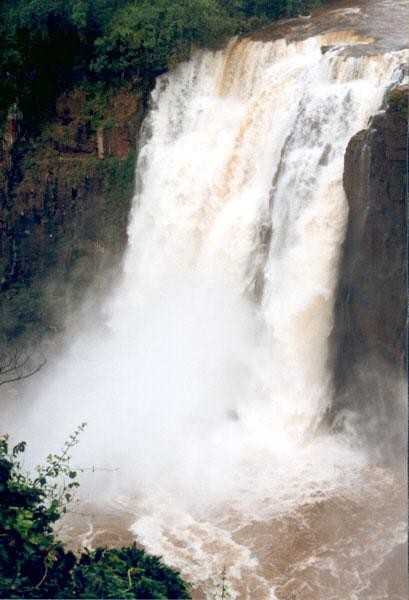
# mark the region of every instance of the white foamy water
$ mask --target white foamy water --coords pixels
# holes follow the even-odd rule
[[[327,432],[321,420],[332,399],[327,359],[340,247],[345,231],[347,207],[342,185],[343,156],[348,141],[380,107],[385,89],[397,75],[403,53],[358,57],[341,52],[343,45],[368,42],[349,31],[310,38],[301,42],[233,40],[223,52],[197,52],[192,60],[156,82],[137,167],[138,189],[133,206],[123,280],[106,307],[106,322],[90,334],[81,334],[28,398],[31,408],[25,408],[26,422],[15,431],[32,441],[37,453],[49,453],[81,420],[89,423],[75,459],[83,464],[120,469],[86,478],[82,489],[110,506],[125,507],[133,520],[132,531],[148,550],[160,554],[198,586],[198,595],[218,593],[223,569],[232,598],[316,598],[389,597],[375,575],[386,560],[401,561],[392,554],[405,543],[401,525],[405,517],[400,477],[381,468],[371,469],[364,449],[349,445],[348,437]],[[323,55],[321,45],[337,44]],[[370,516],[365,509],[370,501],[374,510]]]

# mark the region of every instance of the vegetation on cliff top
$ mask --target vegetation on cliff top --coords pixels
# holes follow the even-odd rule
[[[73,492],[78,485],[76,479],[77,473],[71,469],[69,452],[76,443],[83,424],[70,438],[59,454],[49,456],[46,466],[38,468],[37,475],[33,478],[23,472],[20,457],[26,448],[24,442],[9,450],[7,438],[0,438],[0,553],[0,598],[190,598],[189,587],[179,576],[177,572],[165,566],[158,557],[148,555],[135,545],[118,549],[100,548],[93,551],[83,551],[79,556],[66,550],[56,536],[53,527],[67,509],[67,505],[72,499]]]
[[[0,0],[1,19],[0,24],[0,110],[4,111],[17,101],[26,118],[31,117],[34,124],[61,91],[83,80],[103,80],[111,84],[128,80],[152,79],[178,62],[188,58],[193,45],[216,48],[229,36],[269,22],[274,19],[300,13],[310,6],[320,4],[318,0],[14,0]]]

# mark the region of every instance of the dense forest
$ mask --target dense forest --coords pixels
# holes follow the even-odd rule
[[[153,78],[176,63],[188,58],[193,45],[213,48],[219,46],[227,37],[265,24],[274,19],[300,14],[311,6],[319,4],[318,0],[77,0],[1,0],[0,49],[0,110],[3,112],[16,101],[27,118],[30,114],[34,123],[40,117],[62,90],[84,80],[90,83],[102,80],[111,84]]]

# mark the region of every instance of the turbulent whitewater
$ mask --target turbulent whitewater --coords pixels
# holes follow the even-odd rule
[[[196,52],[191,60],[157,81],[143,130],[137,168],[137,188],[129,228],[129,243],[122,280],[105,307],[105,321],[86,334],[77,334],[69,349],[25,400],[32,408],[24,408],[29,425],[18,430],[35,432],[37,454],[48,453],[82,420],[89,423],[76,459],[81,465],[112,469],[88,477],[82,487],[110,513],[125,514],[134,535],[152,552],[159,553],[197,586],[196,597],[220,593],[223,576],[232,598],[366,598],[407,597],[404,579],[405,523],[403,472],[374,465],[349,428],[335,435],[328,429],[325,417],[332,401],[331,376],[327,364],[338,263],[346,225],[347,205],[342,185],[344,151],[349,140],[381,106],[386,88],[400,77],[404,52],[377,54],[347,51],[373,41],[346,29],[287,43],[284,39],[267,42],[236,39],[219,52]],[[93,519],[84,540],[93,540]]]

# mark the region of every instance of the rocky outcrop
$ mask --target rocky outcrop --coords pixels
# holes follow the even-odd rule
[[[6,174],[11,172],[16,158],[16,146],[20,136],[20,131],[22,115],[15,104],[10,109],[7,116],[3,134],[2,145],[0,149],[0,159]]]
[[[349,204],[349,217],[340,270],[339,286],[335,310],[335,323],[332,341],[334,352],[333,356],[335,395],[338,408],[361,402],[372,402],[376,395],[387,401],[391,380],[397,381],[403,373],[406,342],[406,292],[407,288],[406,217],[407,173],[406,157],[407,149],[407,102],[408,88],[401,86],[389,94],[389,108],[373,118],[368,129],[360,132],[351,139],[345,155],[344,186]]]
[[[135,92],[121,90],[103,95],[89,97],[83,89],[76,89],[60,97],[56,103],[55,118],[46,125],[37,139],[28,141],[20,138],[19,115],[15,110],[6,123],[0,164],[3,177],[0,193],[0,237],[1,333],[13,336],[31,329],[43,331],[60,327],[64,317],[65,305],[77,303],[91,283],[95,282],[103,267],[112,266],[126,245],[126,229],[133,187],[136,142],[143,111],[143,99]],[[23,156],[16,155],[15,148],[27,147]]]

